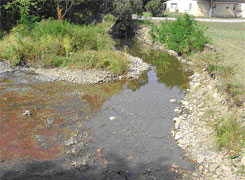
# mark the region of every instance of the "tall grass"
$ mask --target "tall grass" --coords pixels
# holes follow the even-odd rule
[[[127,57],[120,53],[111,50],[115,43],[107,33],[111,23],[103,22],[102,24],[83,26],[72,24],[65,22],[62,23],[56,20],[44,20],[35,24],[35,25],[28,33],[23,25],[19,25],[12,30],[10,34],[3,39],[0,43],[1,50],[0,51],[0,57],[11,60],[10,61],[15,65],[29,64],[35,66],[52,67],[69,66],[76,67],[75,63],[80,65],[76,68],[94,68],[105,69],[113,72],[120,73],[125,72],[125,68],[127,65]]]
[[[229,115],[225,117],[219,118],[221,119],[213,124],[215,130],[218,148],[226,148],[233,151],[238,152],[242,149],[241,148],[245,146],[245,127],[240,125],[240,122],[238,122],[239,116],[238,117],[236,113],[231,114],[233,115]]]

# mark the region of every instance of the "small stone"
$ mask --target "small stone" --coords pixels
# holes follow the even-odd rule
[[[232,174],[232,172],[231,168],[230,168],[226,166],[227,167],[223,167],[223,171],[226,176],[231,176]]]
[[[106,126],[106,124],[102,122],[102,124],[101,122],[99,126],[101,127]]]
[[[175,140],[179,140],[181,137],[181,135],[177,133],[175,136]]]
[[[176,117],[172,120],[175,122],[177,122],[179,120],[178,117]]]
[[[171,104],[172,103],[176,103],[178,101],[175,99],[170,99]]]
[[[219,177],[222,173],[221,171],[218,167],[218,169],[216,169],[216,173]]]
[[[213,164],[212,166],[211,164],[210,170],[211,172],[216,170],[219,166],[218,164]]]
[[[200,171],[203,171],[203,168],[205,167],[201,166],[199,168]]]
[[[244,155],[241,159],[242,166],[243,164],[245,167],[245,157]]]
[[[185,106],[189,105],[190,104],[186,101],[181,101],[181,103]]]
[[[30,116],[31,114],[32,113],[28,110],[25,110],[25,112],[24,110],[22,114],[26,116]]]
[[[132,160],[133,158],[133,156],[131,156],[127,159]]]
[[[198,164],[199,163],[202,163],[204,161],[204,157],[203,156],[199,156],[197,159]]]
[[[47,126],[49,127],[53,124],[56,119],[55,117],[51,117],[47,119],[46,122]]]
[[[116,120],[116,117],[112,117],[114,116],[110,117],[110,119],[111,121]]]

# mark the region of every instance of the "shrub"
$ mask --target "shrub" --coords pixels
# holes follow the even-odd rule
[[[11,33],[5,37],[0,43],[0,57],[11,60],[13,65],[23,65],[27,64],[34,66],[52,67],[67,66],[81,68],[95,68],[109,70],[107,71],[122,73],[126,71],[127,65],[127,57],[122,56],[120,52],[112,52],[111,50],[115,43],[107,32],[112,22],[104,22],[101,24],[85,26],[76,25],[65,22],[61,23],[56,20],[46,20],[35,24],[35,26],[27,33],[23,32],[24,25],[19,25],[11,31]]]
[[[5,32],[0,30],[0,40],[3,38],[6,33]]]
[[[163,4],[159,1],[155,0],[151,0],[153,1],[150,1],[147,3],[145,7],[147,11],[151,12],[152,16],[156,17],[160,17],[163,16],[164,13],[163,12],[164,8],[163,10]]]
[[[187,54],[193,51],[198,51],[202,50],[209,41],[209,39],[205,34],[205,28],[202,26],[198,25],[196,21],[187,14],[185,14],[184,17],[180,18],[173,22],[163,22],[160,27],[159,27],[152,30],[156,32],[151,34],[156,35],[155,39],[167,45],[167,48],[174,50],[179,54]]]

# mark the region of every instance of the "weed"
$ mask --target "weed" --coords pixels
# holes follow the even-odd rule
[[[0,57],[11,60],[13,65],[19,65],[27,63],[35,65],[36,64],[46,67],[56,67],[68,65],[74,67],[79,64],[78,68],[95,68],[108,70],[114,72],[118,72],[122,73],[126,71],[127,65],[127,58],[118,52],[112,52],[111,50],[115,43],[111,38],[107,32],[112,22],[104,22],[101,24],[85,26],[82,26],[71,24],[65,21],[62,23],[56,20],[49,19],[51,20],[45,20],[35,24],[35,26],[30,30],[28,34],[22,32],[26,29],[23,25],[19,25],[7,36],[0,42],[1,50]],[[108,15],[108,21],[111,21],[110,17]]]
[[[237,114],[234,113],[225,117],[219,118],[221,119],[213,124],[215,130],[217,141],[218,148],[220,149],[224,147],[230,149],[231,149],[237,152],[238,151],[242,148],[240,147],[244,147],[245,143],[244,138],[245,140],[245,128],[236,120],[238,119]]]

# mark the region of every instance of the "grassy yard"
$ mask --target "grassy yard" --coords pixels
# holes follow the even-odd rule
[[[207,32],[212,40],[212,44],[223,52],[224,57],[223,60],[225,60],[219,63],[233,67],[236,74],[234,76],[231,80],[233,84],[239,84],[243,86],[245,86],[245,24],[243,23],[217,23],[203,22],[199,22],[199,23],[204,25],[208,27],[208,28]]]

